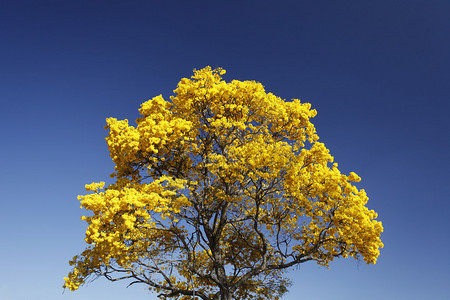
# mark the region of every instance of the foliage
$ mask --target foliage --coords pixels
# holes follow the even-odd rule
[[[104,182],[88,184],[85,188],[93,193],[78,197],[82,207],[92,213],[84,218],[88,224],[85,240],[89,247],[70,262],[74,269],[65,280],[65,287],[75,291],[90,276],[100,275],[112,280],[130,279],[132,283],[145,283],[163,298],[190,299],[279,299],[287,290],[290,281],[283,275],[288,268],[311,260],[326,267],[336,257],[361,257],[368,263],[375,263],[382,245],[380,235],[383,230],[376,213],[365,206],[368,198],[364,190],[358,190],[351,182],[361,181],[357,174],[342,175],[324,143],[320,143],[311,119],[317,114],[310,104],[295,99],[289,102],[265,91],[261,84],[253,81],[222,81],[224,70],[207,68],[195,71],[191,79],[182,78],[169,102],[158,96],[142,104],[139,111],[142,116],[136,120],[137,126],[130,126],[127,120],[107,119],[109,134],[106,139],[111,157],[115,164],[114,183],[104,188]]]

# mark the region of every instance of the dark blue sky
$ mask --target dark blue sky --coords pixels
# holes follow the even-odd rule
[[[0,0],[0,60],[1,204],[0,219],[3,235],[1,246],[0,298],[8,300],[31,299],[157,299],[138,286],[125,289],[123,284],[108,283],[100,279],[74,293],[62,291],[63,278],[70,269],[66,261],[83,249],[84,226],[76,195],[84,193],[84,184],[107,179],[113,168],[106,149],[104,124],[107,117],[135,119],[140,103],[161,93],[168,99],[180,78],[191,76],[193,69],[208,65],[227,69],[225,79],[254,80],[261,82],[267,90],[285,99],[300,98],[318,110],[318,115],[313,121],[322,140],[331,151],[343,172],[356,171],[363,179],[358,187],[366,189],[370,198],[368,206],[377,211],[385,229],[382,239],[385,245],[377,264],[368,266],[350,259],[333,262],[328,270],[310,263],[290,271],[294,284],[285,299],[450,299],[449,223],[450,193],[449,158],[450,146],[448,114],[450,110],[450,4],[449,0],[329,1],[18,1]]]

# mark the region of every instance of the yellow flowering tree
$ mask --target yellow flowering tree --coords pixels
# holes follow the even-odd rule
[[[376,213],[365,206],[368,199],[364,190],[358,190],[352,183],[361,179],[354,173],[343,175],[324,144],[319,142],[314,126],[310,121],[316,114],[309,104],[296,99],[288,102],[264,90],[262,84],[252,81],[223,81],[224,70],[207,68],[195,71],[192,78],[182,78],[169,101],[158,96],[142,104],[136,126],[130,126],[127,120],[107,119],[108,135],[106,139],[111,157],[115,164],[114,183],[106,187],[104,182],[87,185],[88,194],[78,198],[90,215],[82,218],[88,223],[85,241],[89,246],[69,262],[73,269],[65,279],[64,287],[74,291],[91,276],[103,276],[112,281],[128,279],[130,284],[145,283],[163,299],[278,299],[286,292],[289,281],[284,272],[289,268],[311,260],[326,267],[336,257],[360,257],[368,263],[375,263],[382,246],[380,235],[383,229]]]

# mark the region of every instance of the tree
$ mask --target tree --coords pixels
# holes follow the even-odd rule
[[[89,246],[70,262],[74,269],[65,279],[65,288],[75,290],[91,276],[103,276],[112,281],[130,279],[130,284],[145,283],[163,299],[279,299],[286,291],[290,283],[285,273],[289,268],[308,261],[327,266],[336,257],[361,257],[368,263],[375,263],[382,245],[380,235],[383,229],[376,213],[365,206],[368,198],[364,190],[358,190],[351,182],[361,181],[357,174],[342,175],[324,143],[319,142],[314,126],[310,121],[316,114],[309,103],[302,103],[297,99],[287,102],[265,90],[261,84],[253,81],[222,81],[224,70],[207,68],[195,71],[191,79],[182,78],[169,102],[158,96],[142,104],[136,128],[128,125],[128,120],[107,119],[109,134],[106,139],[116,171],[110,176],[116,180],[104,189],[105,182],[86,184],[86,190],[93,193],[78,197],[83,208],[90,211],[90,216],[81,217],[88,222],[85,241]]]

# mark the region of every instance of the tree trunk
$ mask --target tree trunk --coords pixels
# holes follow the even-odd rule
[[[221,289],[220,294],[220,300],[231,300],[232,298],[232,293],[231,295],[230,291],[223,289]]]

